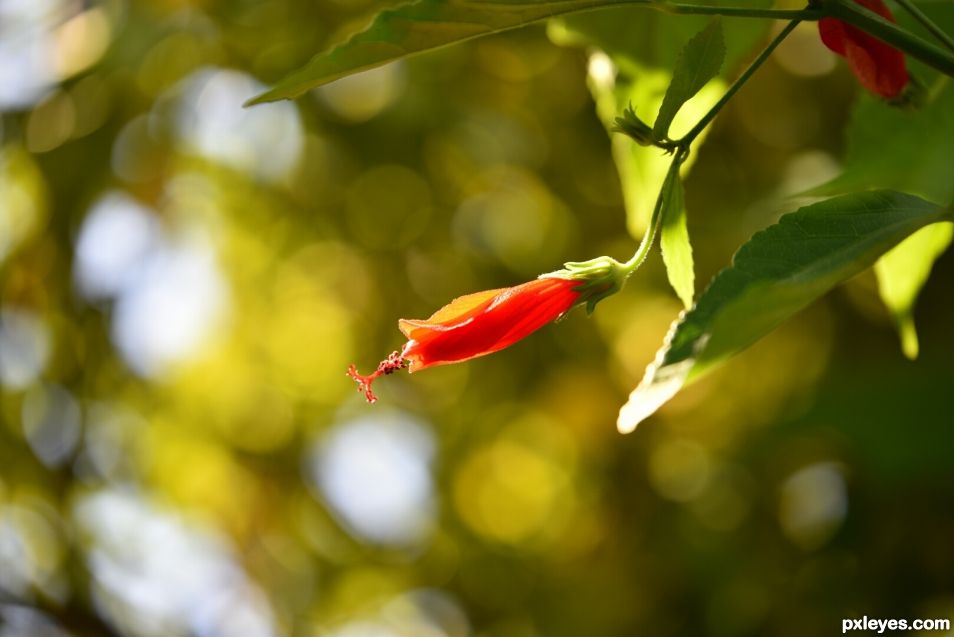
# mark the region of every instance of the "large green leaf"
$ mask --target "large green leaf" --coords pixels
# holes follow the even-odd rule
[[[618,425],[621,432],[629,432],[678,392],[680,388],[759,339],[796,312],[835,286],[872,265],[877,258],[925,225],[954,218],[950,210],[911,195],[888,191],[875,191],[842,196],[809,206],[782,217],[778,223],[754,235],[735,255],[731,266],[717,275],[694,307],[675,322],[661,350],[619,414]]]
[[[560,15],[620,4],[652,6],[661,4],[650,0],[419,0],[379,13],[367,29],[328,51],[315,56],[307,65],[282,80],[273,88],[249,101],[248,105],[295,97],[316,86],[398,59],[451,44],[512,29]]]
[[[721,19],[714,18],[684,46],[673,70],[673,75],[654,124],[654,134],[657,139],[665,138],[668,134],[670,125],[678,110],[711,80],[717,76],[725,59],[726,49]]]
[[[869,188],[891,188],[915,194],[943,205],[954,203],[954,93],[954,83],[944,79],[939,81],[927,104],[917,112],[902,111],[867,95],[861,96],[847,134],[848,147],[843,172],[838,178],[812,191],[819,194],[833,194]],[[933,264],[951,242],[952,235],[949,225],[928,227],[881,258],[875,269],[882,299],[893,315],[902,341],[902,348],[907,356],[914,357],[918,350],[913,311],[918,294],[928,277]]]

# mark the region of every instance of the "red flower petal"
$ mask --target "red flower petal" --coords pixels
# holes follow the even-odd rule
[[[847,37],[845,33],[846,24],[839,20],[832,18],[824,18],[818,21],[818,25],[820,37],[824,45],[835,53],[841,56],[846,56],[845,45]]]
[[[456,298],[436,312],[426,320],[412,320],[400,319],[399,328],[406,337],[411,338],[410,333],[414,325],[431,325],[439,323],[452,324],[461,322],[485,309],[495,297],[512,288],[501,288],[474,293]]]
[[[373,374],[365,375],[359,374],[353,364],[346,373],[356,381],[370,403],[377,401],[371,387],[374,380],[380,376],[390,374],[409,366],[411,372],[431,366],[459,362],[500,350],[527,336],[544,325],[560,317],[579,301],[581,280],[549,276],[510,288],[490,290],[459,297],[439,310],[426,320],[399,320],[399,328],[409,340],[401,352],[394,352],[380,363]]]
[[[426,320],[400,320],[399,327],[409,340],[401,354],[410,362],[410,371],[416,371],[430,366],[459,362],[501,350],[560,317],[578,301],[580,293],[575,289],[581,282],[576,280],[559,278],[542,278],[515,287],[478,293],[456,299]]]
[[[380,376],[391,374],[406,367],[412,372],[432,366],[460,362],[501,350],[557,319],[581,301],[594,302],[620,288],[620,278],[627,274],[615,260],[604,257],[586,262],[566,264],[569,269],[544,275],[537,279],[514,287],[484,291],[456,298],[425,320],[399,320],[399,327],[408,340],[400,352],[394,351],[370,375],[361,375],[352,364],[346,373],[358,383],[358,387],[369,402],[376,402],[371,384]]]
[[[577,303],[581,293],[579,288],[585,281],[549,276],[513,287],[484,291],[456,298],[426,320],[399,320],[399,328],[409,340],[401,352],[394,352],[369,375],[361,375],[352,364],[346,373],[358,383],[359,389],[370,403],[377,401],[371,387],[375,379],[407,367],[413,372],[431,366],[459,362],[500,350],[527,336],[549,322],[557,319]]]
[[[893,98],[898,96],[909,82],[903,53],[887,44],[853,26],[833,18],[823,18],[819,23],[819,31],[821,39],[825,46],[848,61],[849,66],[863,87],[875,94],[885,98]],[[894,23],[894,17],[882,0],[855,0],[860,4]]]

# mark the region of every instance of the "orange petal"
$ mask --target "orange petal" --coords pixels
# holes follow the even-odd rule
[[[509,287],[478,292],[456,298],[436,312],[426,320],[400,319],[398,324],[401,331],[408,339],[413,338],[412,333],[415,329],[421,328],[438,329],[442,326],[456,324],[465,320],[491,303],[495,297],[509,289]]]
[[[457,318],[469,313],[510,288],[500,288],[473,293],[456,298],[429,317],[426,322],[431,323],[443,323],[451,321],[455,322]]]

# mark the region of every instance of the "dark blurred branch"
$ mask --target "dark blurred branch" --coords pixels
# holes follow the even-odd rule
[[[726,7],[672,3],[662,3],[655,7],[664,12],[679,15],[717,15],[726,17],[759,18],[790,20],[796,19],[804,21],[815,21],[825,16],[824,12],[815,8],[797,9],[764,9],[744,7]]]
[[[909,0],[894,0],[951,51],[954,52],[954,39],[936,24],[913,3]]]
[[[124,637],[88,607],[74,597],[65,605],[57,605],[46,600],[27,601],[5,595],[0,595],[0,605],[24,608],[37,612],[48,618],[75,637]]]

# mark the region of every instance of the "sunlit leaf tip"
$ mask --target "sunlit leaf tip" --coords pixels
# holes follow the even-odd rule
[[[666,92],[654,125],[653,134],[658,140],[668,137],[669,128],[679,109],[710,81],[718,75],[726,55],[726,49],[721,20],[717,17],[709,21],[705,28],[688,41],[676,62],[671,83]]]

